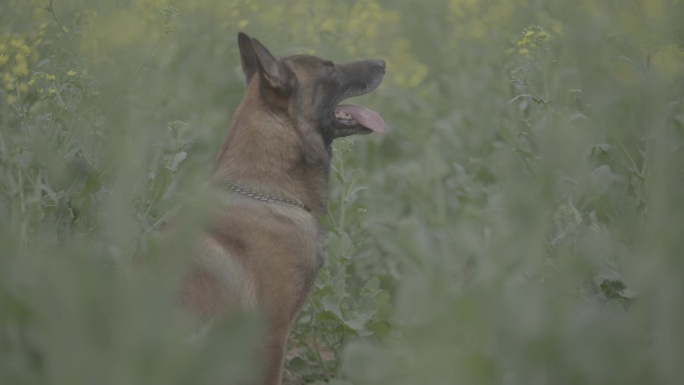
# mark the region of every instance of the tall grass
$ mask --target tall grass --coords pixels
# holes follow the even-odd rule
[[[254,34],[276,54],[312,53],[338,61],[377,57],[387,59],[388,75],[380,89],[358,101],[382,113],[390,132],[336,143],[328,216],[321,218],[329,232],[326,261],[311,298],[293,328],[287,363],[287,383],[382,384],[678,384],[684,381],[684,261],[682,257],[684,224],[684,29],[684,3],[676,0],[644,0],[627,2],[499,0],[413,2],[370,0],[356,2],[304,1],[267,4],[254,1],[93,1],[5,0],[0,9],[0,384],[180,383],[207,384],[246,381],[256,375],[249,357],[260,323],[248,315],[219,326],[198,344],[185,316],[172,302],[184,256],[170,257],[160,243],[160,229],[188,202],[202,195],[211,164],[244,88],[235,39],[238,29]],[[132,269],[133,257],[141,252],[171,262],[143,272]]]

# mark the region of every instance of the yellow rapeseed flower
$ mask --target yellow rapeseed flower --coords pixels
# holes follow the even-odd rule
[[[679,48],[676,45],[672,44],[664,47],[654,55],[653,62],[658,70],[667,78],[671,80],[679,76],[684,68],[684,51]]]
[[[51,95],[52,95],[56,94],[57,90],[53,87],[51,87],[48,89],[48,93]]]
[[[19,52],[17,52],[14,57],[15,61],[19,64],[24,64],[27,62],[26,57],[26,56]]]
[[[74,70],[73,69],[69,70],[66,74],[68,74],[66,75],[72,77],[76,75],[78,73]]]
[[[47,74],[46,79],[46,80],[51,81],[57,80],[56,79],[56,75],[52,74]]]
[[[541,29],[538,31],[537,38],[542,41],[546,41],[548,40],[550,36],[546,30],[542,29]]]
[[[20,76],[26,76],[30,73],[29,72],[27,65],[23,63],[20,63],[15,66],[12,70],[15,76],[19,77]]]
[[[4,65],[9,59],[8,55],[4,54],[0,54],[0,66]]]
[[[26,83],[20,83],[18,88],[20,92],[24,93],[28,91],[28,84]]]
[[[319,27],[321,31],[334,31],[335,29],[335,19],[329,18],[328,18],[321,23]]]

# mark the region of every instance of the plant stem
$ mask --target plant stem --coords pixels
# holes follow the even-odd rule
[[[77,50],[70,37],[62,25],[57,18],[53,6],[53,0],[49,0],[49,4],[45,7],[51,15],[53,19],[57,25],[60,29],[62,33],[66,38],[69,45],[73,52],[73,53],[78,61],[80,66],[83,67],[83,63]]]
[[[149,62],[155,53],[159,46],[162,40],[167,34],[169,31],[165,25],[165,27],[164,32],[161,34],[155,43],[152,49],[147,56],[141,63],[138,67],[134,72],[130,79],[131,80],[135,79],[135,78],[138,74]]]
[[[314,349],[315,355],[314,355],[322,371],[324,378],[326,381],[330,380],[330,377],[325,366],[325,364],[320,353],[320,349],[318,345],[316,337],[314,335],[313,339]]]

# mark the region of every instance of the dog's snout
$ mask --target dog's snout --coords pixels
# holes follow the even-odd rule
[[[374,62],[373,60],[373,65],[380,68],[384,73],[386,69],[386,64],[384,60],[375,60]]]

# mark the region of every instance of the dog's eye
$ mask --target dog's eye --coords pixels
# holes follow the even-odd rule
[[[331,61],[325,61],[323,64],[328,67],[329,67],[330,71],[330,73],[334,73],[336,69],[334,63]]]

